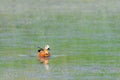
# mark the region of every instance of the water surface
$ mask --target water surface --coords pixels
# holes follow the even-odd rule
[[[120,1],[118,0],[112,1],[114,0],[109,0],[109,2],[106,0],[97,1],[99,0],[75,0],[65,1],[63,0],[59,1],[53,0],[49,1],[45,0],[33,1],[35,0],[17,1],[8,0],[5,2],[0,2],[0,79],[3,80],[61,80],[119,80],[120,70],[120,51],[119,46],[120,48],[119,39],[120,41],[119,33],[120,28],[119,17],[120,19],[119,12],[120,10],[119,5]],[[49,44],[51,49],[51,57],[48,65],[41,64],[36,58],[38,46],[43,47],[47,44]]]

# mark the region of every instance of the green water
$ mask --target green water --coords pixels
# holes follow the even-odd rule
[[[120,1],[118,0],[63,0],[9,0],[0,1],[0,80],[58,80],[119,80],[120,78],[120,34],[120,21],[119,23],[120,17],[120,13],[119,15],[120,9],[119,7]],[[43,47],[47,44],[49,44],[51,49],[51,57],[48,65],[41,64],[37,59],[36,55],[38,46]]]

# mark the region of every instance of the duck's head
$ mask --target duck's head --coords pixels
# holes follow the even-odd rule
[[[50,50],[50,48],[48,44],[47,46],[46,44],[45,49]]]

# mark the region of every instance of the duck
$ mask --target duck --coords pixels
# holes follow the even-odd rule
[[[49,45],[46,45],[44,49],[42,48],[41,47],[38,51],[38,55],[37,53],[38,58],[43,57],[50,57],[50,49]]]

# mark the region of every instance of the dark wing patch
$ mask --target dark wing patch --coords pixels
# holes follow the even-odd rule
[[[38,51],[39,52],[44,50],[42,49],[41,47]]]
[[[50,48],[47,49],[50,50]]]

